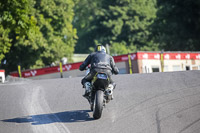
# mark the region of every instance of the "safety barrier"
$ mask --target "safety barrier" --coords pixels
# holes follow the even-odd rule
[[[5,81],[5,70],[0,70],[0,74],[1,82],[4,83]]]
[[[165,52],[161,54],[161,52],[135,52],[137,53],[133,53],[117,56],[113,56],[114,59],[116,63],[125,62],[129,61],[129,67],[134,66],[130,64],[132,62],[130,61],[139,60],[161,60],[162,57],[162,60],[199,60],[200,58],[200,52]],[[26,70],[19,73],[17,72],[13,72],[9,74],[12,76],[19,77],[21,75],[20,77],[28,78],[29,77],[33,77],[42,75],[56,73],[69,71],[73,70],[77,70],[82,63],[83,62],[79,62],[77,63],[73,63],[67,64],[60,66],[49,67],[38,69]],[[128,68],[130,69],[129,73],[133,73],[130,71],[134,68]]]

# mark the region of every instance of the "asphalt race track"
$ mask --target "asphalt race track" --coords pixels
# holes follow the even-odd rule
[[[200,133],[200,71],[189,71],[185,72],[178,72],[160,73],[144,74],[122,75],[113,76],[113,78],[117,84],[117,87],[114,94],[114,100],[112,101],[104,108],[102,118],[98,120],[93,119],[87,100],[82,97],[84,90],[80,83],[81,78],[50,79],[46,80],[34,80],[0,84],[0,133]]]

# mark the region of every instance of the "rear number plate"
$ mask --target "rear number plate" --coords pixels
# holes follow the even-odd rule
[[[97,78],[102,79],[107,79],[107,75],[103,74],[99,74],[98,73]]]

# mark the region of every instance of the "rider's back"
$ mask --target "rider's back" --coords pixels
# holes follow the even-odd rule
[[[91,68],[101,68],[106,69],[104,68],[112,70],[111,65],[111,56],[103,52],[95,52],[91,54]]]

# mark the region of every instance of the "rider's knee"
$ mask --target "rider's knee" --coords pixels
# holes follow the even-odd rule
[[[81,81],[81,84],[84,85],[87,81],[84,77]]]

